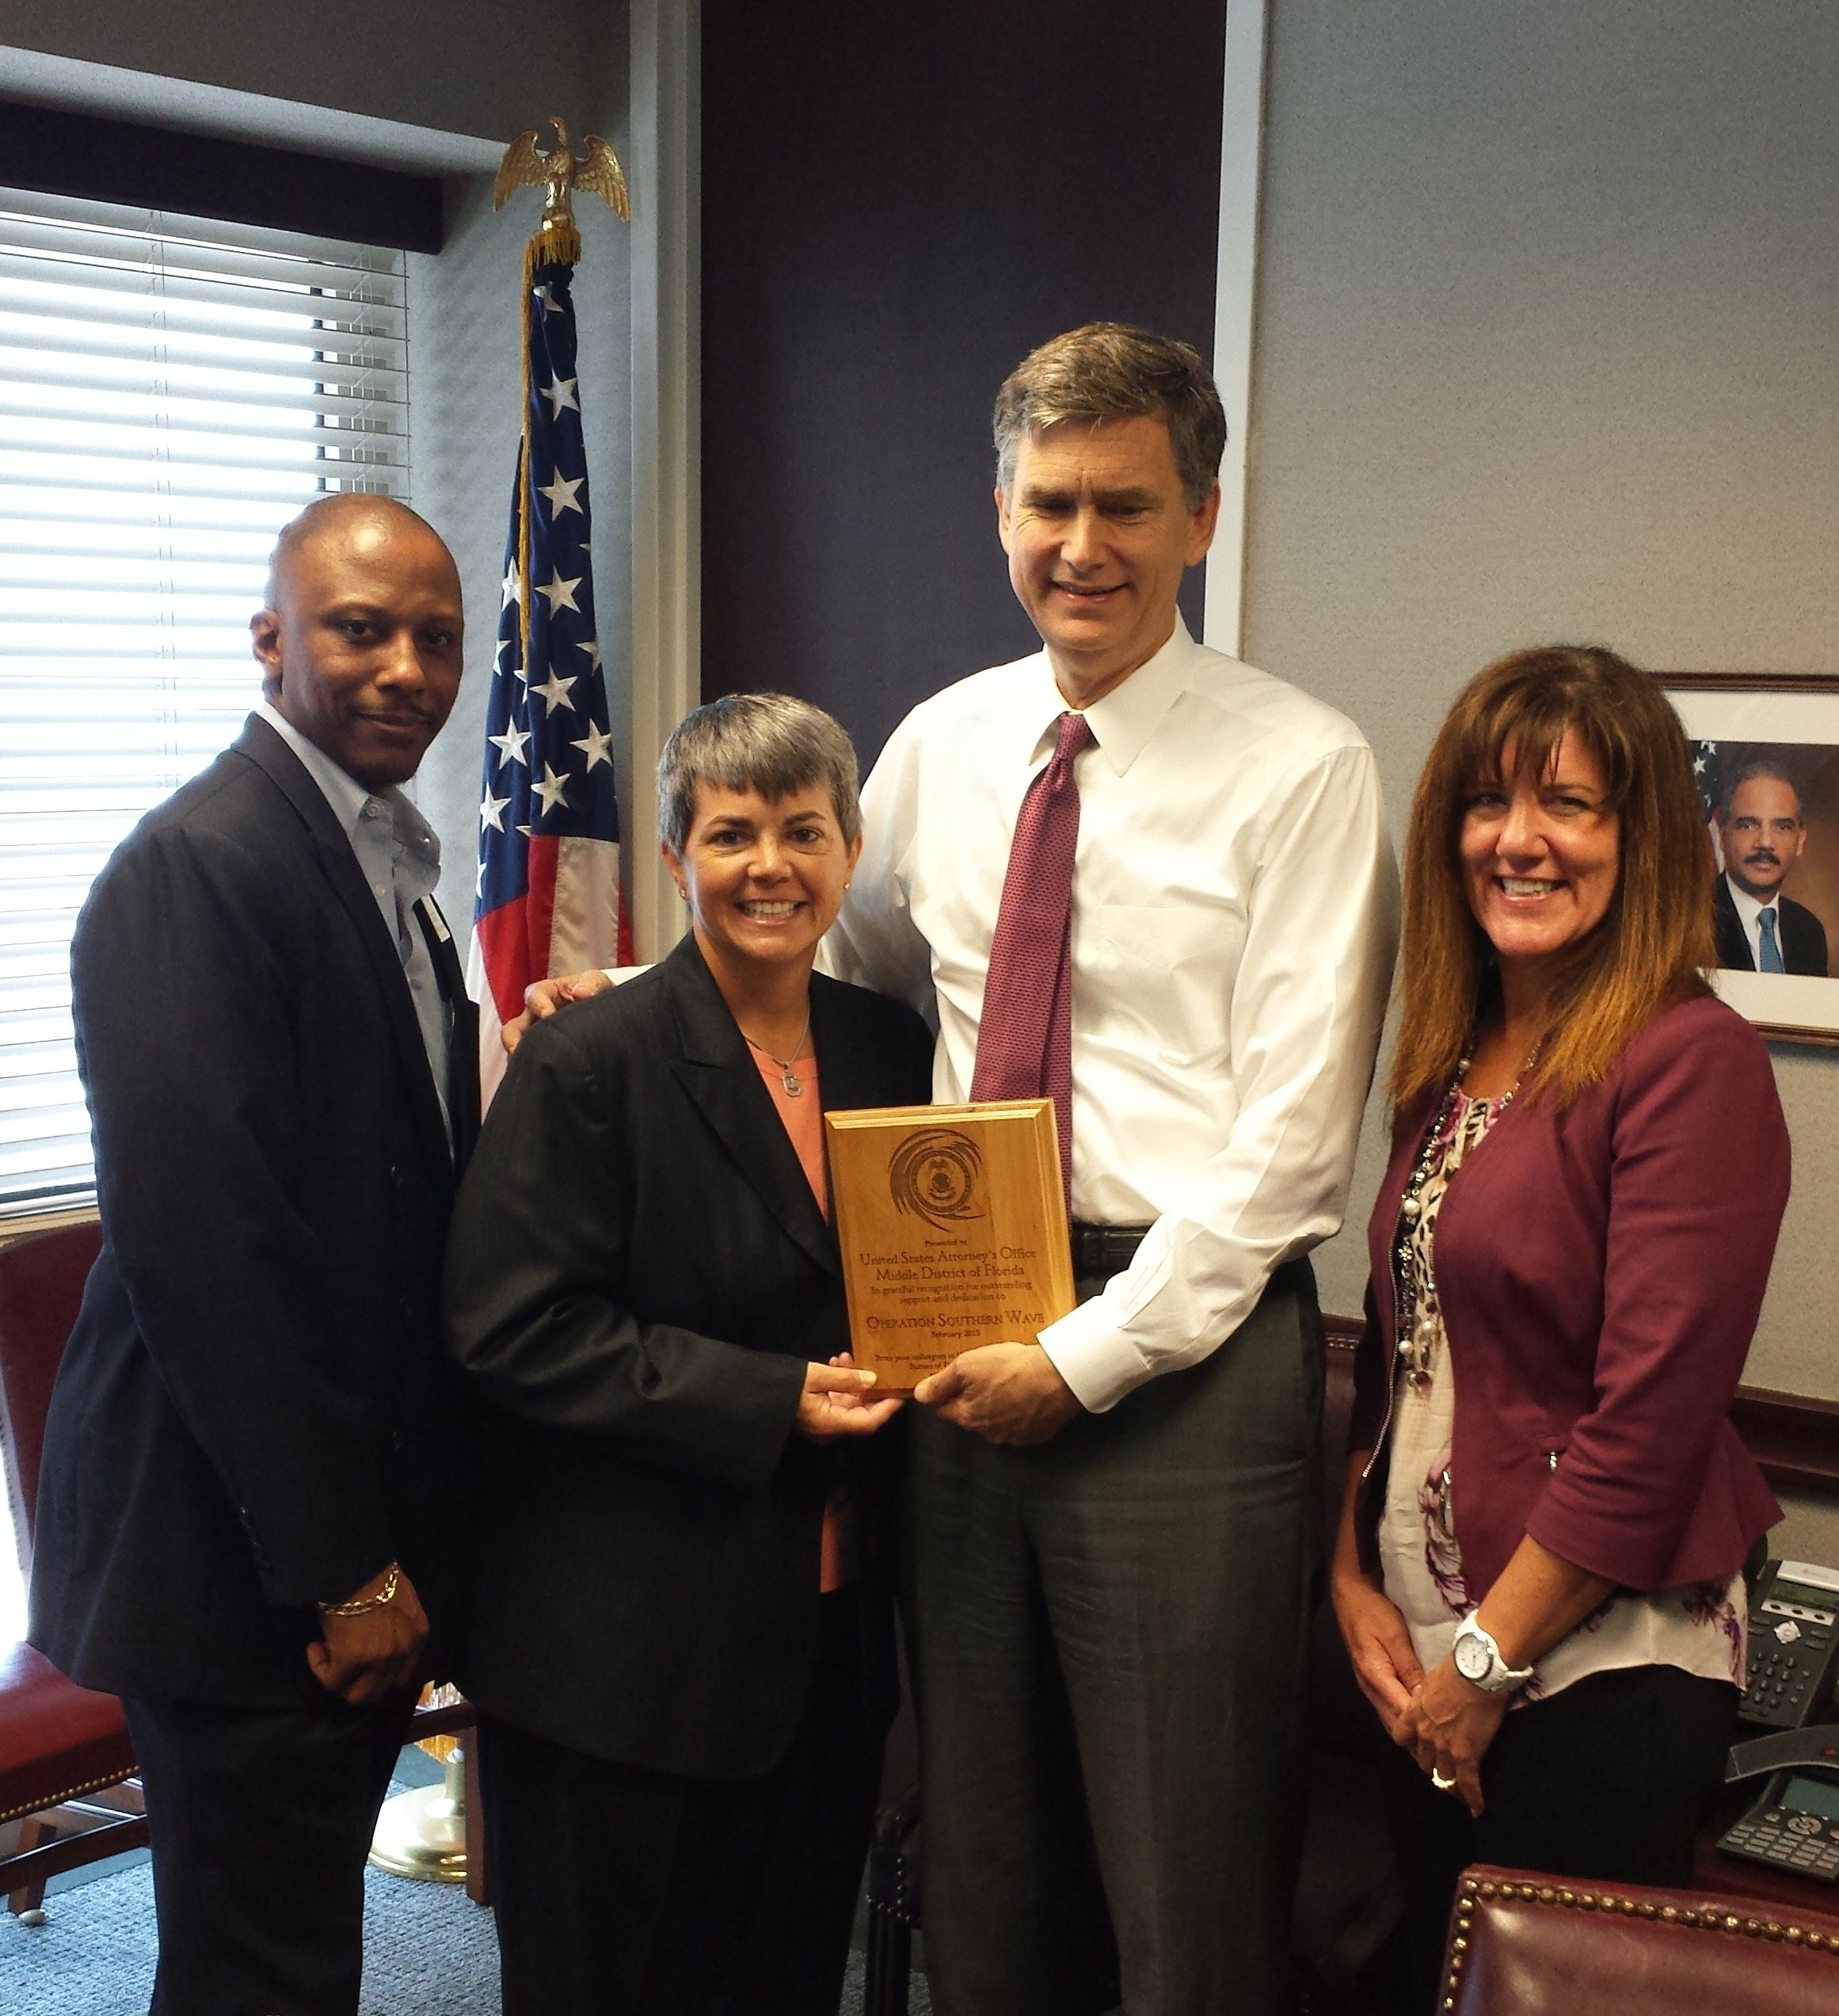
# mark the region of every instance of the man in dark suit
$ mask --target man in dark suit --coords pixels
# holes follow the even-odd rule
[[[1798,787],[1785,772],[1771,762],[1761,759],[1742,765],[1729,786],[1719,814],[1725,870],[1714,887],[1714,910],[1718,962],[1724,968],[1826,977],[1829,971],[1825,928],[1814,912],[1780,894],[1786,874],[1805,848],[1806,826]]]
[[[457,1568],[459,1445],[436,1340],[438,1276],[457,1169],[477,1126],[474,1027],[451,940],[432,901],[439,844],[400,791],[451,709],[462,673],[462,598],[452,558],[431,527],[392,501],[346,494],[317,501],[283,531],[253,638],[265,696],[234,745],[139,825],[97,878],[78,921],[71,960],[78,1059],[92,1111],[103,1245],[62,1366],[47,1428],[32,1583],[32,1641],[74,1680],[122,1695],[148,1797],[161,1949],[153,2010],[194,2016],[346,2016],[358,2003],[364,1854]]]

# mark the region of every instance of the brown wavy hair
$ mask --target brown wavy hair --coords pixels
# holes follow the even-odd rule
[[[999,391],[992,420],[999,488],[1010,495],[1022,438],[1057,425],[1110,421],[1153,415],[1164,419],[1188,509],[1195,513],[1205,502],[1216,479],[1228,433],[1223,406],[1207,363],[1191,345],[1127,325],[1096,322],[1064,333],[1034,349],[1012,372]]]
[[[1390,1080],[1395,1103],[1401,1109],[1448,1083],[1499,985],[1492,947],[1471,912],[1457,851],[1468,798],[1500,779],[1510,745],[1517,775],[1546,776],[1567,732],[1575,734],[1600,763],[1618,822],[1619,871],[1609,909],[1551,1000],[1544,1039],[1521,1096],[1544,1096],[1563,1107],[1604,1075],[1633,1035],[1670,1000],[1706,990],[1700,970],[1712,965],[1711,856],[1685,731],[1654,678],[1604,647],[1554,646],[1516,652],[1483,669],[1461,692],[1437,733],[1414,798],[1405,865],[1401,1029]]]

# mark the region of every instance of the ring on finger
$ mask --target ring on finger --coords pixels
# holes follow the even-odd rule
[[[1445,1778],[1434,1766],[1430,1772],[1430,1782],[1434,1788],[1440,1792],[1448,1793],[1455,1790],[1456,1782],[1453,1778]]]

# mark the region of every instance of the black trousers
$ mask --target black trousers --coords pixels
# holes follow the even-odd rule
[[[123,1705],[145,1785],[160,1950],[150,2016],[353,2016],[358,2006],[363,1957],[364,1868],[376,1818],[413,1708],[413,1695],[356,1711],[329,1695],[294,1708],[256,1709],[131,1697]]]
[[[846,1589],[823,1598],[822,1641],[802,1717],[785,1757],[765,1777],[740,1783],[713,1783],[602,1759],[492,1721],[481,1724],[478,1746],[488,1852],[501,1953],[504,2016],[836,2016],[878,1789],[882,1733],[865,1722],[855,1592]]]
[[[1510,1711],[1482,1763],[1484,1812],[1477,1820],[1453,1795],[1437,1792],[1407,1752],[1397,1751],[1414,2000],[1422,2010],[1435,2008],[1447,1926],[1462,1869],[1477,1861],[1579,1879],[1668,1886],[1690,1885],[1696,1831],[1721,1780],[1740,1698],[1734,1686],[1657,1664],[1593,1674],[1545,1701]]]

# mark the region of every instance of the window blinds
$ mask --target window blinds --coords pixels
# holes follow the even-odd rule
[[[260,690],[246,625],[261,600],[265,558],[279,527],[316,494],[347,489],[405,495],[408,482],[404,259],[398,252],[0,189],[0,1216],[74,1203],[93,1193],[87,1120],[75,1070],[67,981],[70,935],[89,882],[131,825],[231,740]]]

